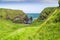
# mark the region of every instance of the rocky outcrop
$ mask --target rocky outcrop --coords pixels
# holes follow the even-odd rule
[[[3,19],[7,20],[11,20],[12,22],[19,23],[24,23],[24,21],[28,18],[26,14],[21,10],[16,10],[8,9],[0,8],[0,14],[1,16],[0,17]]]

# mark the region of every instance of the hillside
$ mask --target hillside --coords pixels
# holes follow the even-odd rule
[[[18,28],[15,30],[14,31],[10,31],[10,34],[9,31],[6,30],[4,30],[8,32],[5,35],[3,35],[3,29],[0,30],[1,33],[0,33],[2,36],[0,36],[0,38],[1,40],[60,40],[60,35],[59,32],[60,32],[60,9],[59,8],[54,8],[54,9],[53,8],[45,8],[42,12],[39,18],[39,22],[40,22],[40,19],[42,21],[43,20],[43,23],[39,25],[37,27],[36,26],[35,27],[32,26],[32,27]],[[47,14],[48,13],[48,15],[45,17],[44,14]],[[44,18],[42,18],[42,15]],[[53,9],[53,11],[51,11]],[[45,11],[45,10],[47,10]],[[6,28],[6,27],[4,29]],[[46,11],[47,11],[47,12]],[[46,13],[45,13],[46,12]],[[3,23],[3,22],[2,22]],[[1,31],[2,30],[2,31]]]
[[[20,22],[24,20],[24,18],[27,18],[27,15],[21,10],[16,10],[10,9],[0,8],[0,20],[1,18],[5,20],[6,18],[6,20],[10,20],[14,21],[15,18],[19,18]]]
[[[58,9],[58,7],[48,7],[44,9],[40,14],[40,15],[37,20],[36,20],[31,24],[36,25],[38,25],[43,23],[48,17],[48,16],[52,14],[53,11],[54,13],[55,9]]]
[[[35,35],[33,36],[35,36],[35,40],[38,40],[36,39],[40,40],[60,40],[59,29],[60,31],[60,25],[59,27],[60,23],[60,9],[55,9],[55,10],[47,19],[46,21],[45,19],[45,21],[40,27],[37,31]],[[38,38],[36,38],[36,37],[37,37]]]

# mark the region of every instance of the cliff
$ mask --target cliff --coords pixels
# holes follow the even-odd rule
[[[5,20],[11,20],[15,22],[19,21],[17,22],[23,22],[26,17],[27,19],[27,15],[21,10],[17,10],[9,9],[0,8],[0,18],[5,19],[3,20],[7,19]]]

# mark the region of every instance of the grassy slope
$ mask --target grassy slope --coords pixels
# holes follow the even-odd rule
[[[13,23],[10,21],[5,20],[1,19],[0,22],[0,38],[1,38],[8,35],[9,34],[14,31],[18,29],[18,28],[22,28],[27,26],[29,25],[23,24],[17,24]]]
[[[28,26],[29,25],[23,24],[25,25],[21,24],[17,24],[10,22],[12,21],[6,20],[5,20],[7,13],[11,19],[15,17],[17,15],[21,15],[23,17],[27,15],[21,10],[16,10],[8,9],[0,8],[0,16],[3,16],[2,18],[0,17],[0,38],[1,38],[8,35],[9,33],[15,31],[16,29],[21,28]]]
[[[10,19],[12,19],[18,15],[24,17],[27,15],[21,10],[16,10],[8,9],[0,8],[0,16],[4,16],[1,18],[6,18],[8,15]]]
[[[54,19],[58,18],[58,13],[60,17],[60,9],[55,9],[54,13],[53,11],[52,13],[45,21],[45,22],[37,27],[32,27],[20,28],[22,29],[18,28],[16,30],[15,29],[13,33],[13,31],[9,33],[8,31],[9,34],[5,33],[8,35],[2,37],[1,38],[0,36],[1,40],[59,40],[60,39],[59,36],[60,38],[59,32],[60,28],[59,25],[60,27],[60,22],[54,23]],[[0,33],[2,36],[3,34]],[[4,30],[5,32],[5,27]],[[1,30],[3,31],[3,29]],[[5,26],[6,26],[6,25],[5,24]],[[11,29],[10,28],[10,30],[11,30]],[[6,31],[7,31],[7,30],[6,29]],[[1,32],[1,31],[0,30],[0,32]],[[3,33],[4,32],[2,32],[2,33]]]
[[[52,14],[52,12],[54,12],[57,7],[48,7],[44,9],[40,14],[40,15],[37,20],[36,20],[31,24],[37,26],[43,23],[48,17],[48,15]]]
[[[60,34],[60,25],[59,27],[60,23],[59,21],[57,22],[56,23],[54,19],[58,19],[56,18],[60,19],[59,17],[60,15],[60,9],[56,9],[51,16],[49,16],[47,20],[42,24],[34,36],[35,36],[35,39],[33,40],[60,40],[59,36],[60,38],[59,32]],[[58,17],[58,15],[59,15],[59,16]]]

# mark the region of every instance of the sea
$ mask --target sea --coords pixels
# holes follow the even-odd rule
[[[27,13],[28,18],[32,17],[33,19],[34,20],[38,18],[40,14],[41,13]]]

